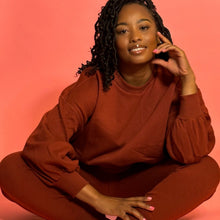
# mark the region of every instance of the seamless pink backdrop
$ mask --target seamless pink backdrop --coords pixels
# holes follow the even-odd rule
[[[66,0],[0,0],[0,98],[1,102],[0,113],[0,160],[8,154],[17,151],[22,150],[26,140],[38,123],[44,113],[53,107],[57,102],[59,95],[64,88],[76,80],[75,74],[81,63],[91,58],[90,49],[93,45],[94,25],[98,13],[107,0],[86,0],[82,1]],[[170,29],[175,44],[184,49],[197,77],[197,83],[202,91],[204,99],[210,113],[217,140],[215,148],[211,154],[220,164],[219,138],[220,134],[220,107],[219,98],[220,66],[219,57],[220,46],[219,42],[220,36],[219,26],[220,16],[220,0],[214,0],[190,0],[154,0],[166,26]]]

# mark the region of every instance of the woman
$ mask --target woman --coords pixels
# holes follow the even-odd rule
[[[0,173],[0,181],[3,194],[26,209],[46,219],[56,220],[83,219],[106,219],[105,215],[112,215],[124,220],[135,219],[168,220],[177,219],[187,213],[212,196],[219,182],[219,168],[215,161],[208,155],[214,146],[215,139],[208,112],[204,104],[200,91],[195,82],[195,75],[183,51],[173,44],[169,31],[165,27],[153,4],[150,0],[109,0],[103,9],[96,24],[95,45],[92,49],[92,60],[79,69],[80,76],[77,82],[71,85],[62,92],[58,105],[45,114],[38,126],[28,139],[23,151],[8,156],[1,162]]]

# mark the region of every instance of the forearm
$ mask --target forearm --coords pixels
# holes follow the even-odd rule
[[[102,194],[97,191],[96,189],[89,184],[88,184],[80,190],[76,195],[76,198],[94,207],[96,203],[99,199]]]
[[[181,76],[182,84],[182,90],[181,95],[183,96],[187,95],[191,95],[197,93],[197,88],[195,80],[195,75],[193,73],[193,72],[187,75]]]

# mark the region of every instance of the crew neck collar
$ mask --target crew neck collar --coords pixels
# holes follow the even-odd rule
[[[124,90],[126,90],[128,92],[137,93],[142,92],[153,79],[154,79],[155,74],[154,70],[148,79],[145,83],[144,85],[140,86],[134,86],[128,83],[121,75],[118,71],[114,71],[116,72],[114,73],[115,79],[114,79],[118,86]]]

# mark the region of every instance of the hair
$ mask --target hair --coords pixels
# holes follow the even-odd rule
[[[108,0],[108,1],[99,14],[98,20],[95,24],[95,33],[94,37],[95,43],[91,50],[92,57],[90,61],[86,60],[86,64],[82,64],[77,73],[80,74],[84,70],[87,75],[94,75],[97,70],[99,70],[102,76],[103,90],[107,92],[112,84],[112,80],[114,80],[114,73],[118,68],[118,59],[117,52],[115,44],[115,29],[118,19],[118,15],[120,11],[124,5],[129,4],[136,3],[146,7],[153,17],[156,24],[157,30],[163,34],[167,38],[172,42],[170,31],[164,26],[163,21],[161,17],[158,13],[155,6],[151,0]]]

